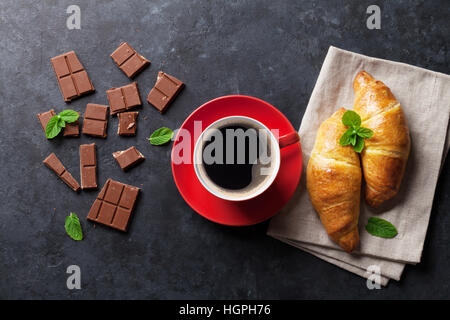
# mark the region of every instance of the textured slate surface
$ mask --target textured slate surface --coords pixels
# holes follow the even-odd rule
[[[450,175],[447,160],[439,181],[422,263],[407,268],[401,281],[381,290],[368,291],[363,279],[266,236],[267,223],[247,228],[230,228],[211,223],[193,212],[180,196],[172,179],[169,160],[171,146],[151,147],[145,138],[159,126],[178,127],[195,108],[209,99],[226,94],[246,94],[260,97],[276,106],[298,127],[329,45],[377,57],[404,62],[450,74],[450,58],[448,38],[450,7],[448,1],[376,1],[382,7],[382,30],[371,31],[366,28],[366,9],[372,1],[151,1],[96,1],[22,1],[4,0],[0,5],[0,61],[1,143],[0,196],[0,298],[342,298],[448,298],[450,289],[449,208]],[[87,102],[106,104],[106,89],[128,83],[126,77],[108,57],[121,41],[127,41],[140,53],[152,61],[152,65],[137,77],[143,100],[153,84],[160,69],[185,81],[186,87],[164,116],[146,104],[140,110],[137,138],[123,138],[116,135],[117,118],[110,120],[107,140],[90,138],[46,140],[36,118],[37,113],[53,108],[58,111],[68,107],[83,112]],[[129,233],[124,234],[89,223],[84,219],[98,191],[75,194],[40,163],[51,152],[55,152],[78,180],[78,144],[97,142],[100,186],[110,177],[143,188]],[[49,58],[74,49],[91,77],[97,92],[66,105],[61,97]],[[148,159],[128,173],[121,172],[110,153],[124,149],[134,144]],[[81,217],[86,240],[76,243],[64,234],[64,220],[71,210]],[[71,291],[66,288],[66,267],[72,264],[80,265],[82,273],[82,289]],[[77,3],[81,9],[81,30],[67,30],[66,25],[66,7]]]

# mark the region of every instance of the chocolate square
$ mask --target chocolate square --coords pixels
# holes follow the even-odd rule
[[[121,65],[135,53],[134,49],[127,43],[126,42],[122,42],[119,46],[111,55],[111,57],[116,64],[120,66]]]
[[[172,102],[182,89],[185,84],[176,78],[165,73],[160,71],[158,74],[156,83],[149,93],[147,101],[162,113],[164,113],[167,108]]]
[[[106,91],[109,103],[111,115],[114,115],[118,113],[123,112],[135,107],[142,105],[142,103],[137,83],[134,82],[127,85],[117,88],[112,88]]]
[[[117,204],[119,203],[121,194],[124,186],[122,183],[111,180],[107,192],[104,197],[104,200],[113,204]]]
[[[57,156],[53,153],[52,153],[45,159],[44,159],[43,163],[51,169],[59,176],[60,176],[66,171],[65,168]]]
[[[65,101],[68,102],[85,94],[95,91],[91,81],[87,73],[77,57],[74,51],[72,51],[50,59],[56,75],[61,92]]]
[[[79,120],[75,120],[77,121],[70,123],[66,123],[66,125],[63,132],[63,136],[66,137],[78,137],[79,135],[80,130],[79,125]]]
[[[142,103],[138,86],[137,81],[132,83],[121,87],[123,97],[125,102],[126,108],[127,110],[132,108],[138,106],[142,105]]]
[[[85,134],[103,138],[106,138],[107,132],[108,106],[95,104],[87,104],[84,116],[82,132]]]
[[[74,51],[72,51],[67,53],[66,52],[65,56],[70,72],[73,73],[81,71],[84,71],[84,69],[82,65],[76,55]]]
[[[55,72],[56,76],[59,78],[69,75],[70,75],[70,70],[66,61],[66,57],[65,55],[61,55],[51,59],[51,62]]]
[[[91,92],[92,88],[93,88],[89,78],[87,72],[83,70],[72,74],[73,80],[76,86],[77,93],[81,95],[86,93]]]
[[[120,230],[126,230],[131,214],[132,210],[128,210],[120,207],[118,207],[114,219],[114,226]]]
[[[127,188],[125,188],[121,198],[120,201],[119,205],[124,208],[131,209],[132,209],[135,202],[137,198],[139,189]]]
[[[46,166],[56,173],[58,177],[64,181],[72,190],[76,191],[80,190],[80,186],[78,183],[66,169],[58,158],[54,153],[51,153],[43,162]]]
[[[134,146],[133,146],[123,151],[118,151],[113,153],[113,156],[116,160],[121,168],[121,169],[125,171],[138,164],[142,162],[145,158]]]
[[[63,136],[66,137],[78,137],[80,132],[79,124],[79,120],[75,120],[77,121],[70,123],[66,123],[66,125],[63,130]]]
[[[97,188],[96,167],[97,166],[86,166],[88,167],[84,167],[81,173],[81,181],[82,189],[95,189]]]
[[[139,54],[126,42],[122,42],[116,50],[110,55],[113,60],[122,71],[130,78],[134,77],[150,64],[150,61],[145,58]]]
[[[90,103],[86,106],[85,114],[85,118],[93,119],[98,120],[107,120],[108,114],[108,106]]]
[[[41,126],[45,133],[48,122],[56,113],[55,113],[54,109],[52,109],[48,111],[43,113],[39,113],[37,116],[40,122]]]
[[[106,225],[111,224],[112,221],[116,210],[118,208],[114,205],[106,202],[103,202],[100,208],[100,210],[96,221]]]
[[[75,191],[76,191],[80,190],[80,186],[79,184],[68,171],[64,171],[64,172],[60,177],[65,183]]]
[[[100,207],[101,207],[103,201],[101,199],[97,198],[94,202],[89,212],[87,219],[92,220],[96,220],[100,211]],[[101,190],[104,191],[104,188]]]
[[[132,136],[136,135],[137,127],[137,118],[139,113],[137,112],[124,112],[118,114],[119,123],[118,125],[118,129],[117,133],[120,135],[125,136]]]
[[[66,102],[70,101],[78,96],[78,92],[77,91],[72,77],[70,75],[66,77],[59,79],[60,89],[64,98]]]
[[[110,111],[112,115],[118,112],[126,110],[126,106],[122,91],[120,88],[113,88],[106,91],[109,103],[110,109]]]
[[[100,223],[113,228],[123,231],[127,231],[129,223],[136,201],[140,188],[135,187],[118,182],[111,179],[108,179],[104,186],[97,197],[92,206],[87,217],[88,220]]]

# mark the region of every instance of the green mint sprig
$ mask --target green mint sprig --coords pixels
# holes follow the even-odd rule
[[[45,132],[46,134],[47,139],[51,139],[55,137],[60,133],[61,129],[65,127],[66,123],[70,123],[74,122],[79,119],[79,115],[76,111],[67,109],[69,110],[64,110],[58,114],[54,116],[48,121]]]
[[[398,233],[398,232],[394,225],[388,221],[385,220],[380,218],[372,217],[368,219],[368,223],[365,227],[366,231],[368,232],[372,235],[384,238],[391,238],[395,237]]]
[[[363,150],[364,146],[364,139],[370,139],[373,135],[373,131],[367,128],[361,127],[361,119],[359,115],[353,111],[349,110],[344,113],[342,119],[342,123],[349,128],[341,137],[339,142],[341,146],[346,146],[351,144],[354,150],[359,153]]]
[[[169,142],[171,139],[173,135],[173,131],[169,128],[165,127],[163,127],[154,131],[151,135],[147,140],[149,140],[151,144],[156,146],[163,145]]]
[[[81,226],[79,219],[76,214],[71,212],[69,216],[66,217],[65,224],[65,229],[68,235],[74,240],[79,241],[83,239],[83,234]]]

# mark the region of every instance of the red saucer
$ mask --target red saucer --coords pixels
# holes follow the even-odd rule
[[[180,143],[180,133],[176,136],[172,151],[172,173],[178,189],[185,200],[197,213],[214,222],[232,226],[245,226],[259,223],[275,215],[286,204],[293,194],[300,179],[302,168],[302,155],[300,142],[281,149],[281,163],[279,172],[272,185],[263,193],[257,197],[246,201],[229,201],[218,198],[207,191],[202,185],[195,174],[192,157],[195,144],[198,137],[194,137],[194,121],[202,121],[202,131],[213,122],[224,117],[241,115],[253,118],[261,122],[270,129],[279,129],[279,137],[295,130],[285,116],[277,109],[268,103],[253,97],[237,95],[218,97],[204,104],[197,109],[186,119],[181,128],[188,130],[191,134],[191,164],[175,164],[173,160],[175,147]]]

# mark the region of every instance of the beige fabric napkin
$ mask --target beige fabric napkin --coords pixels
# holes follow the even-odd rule
[[[401,63],[378,59],[330,47],[300,126],[299,133],[301,140],[304,165],[300,184],[294,196],[285,208],[269,224],[268,235],[301,249],[351,272],[367,278],[370,273],[366,272],[370,265],[380,266],[383,286],[391,279],[399,280],[403,271],[405,263],[414,264],[420,262],[438,176],[450,143],[448,127],[450,110],[450,76]],[[380,210],[374,210],[367,206],[362,197],[360,217],[360,248],[351,255],[343,251],[329,239],[310,201],[306,186],[306,168],[315,140],[317,130],[321,123],[341,107],[352,109],[354,95],[352,83],[355,76],[360,70],[365,70],[388,86],[401,104],[408,122],[412,141],[411,152],[399,194],[386,206]],[[399,233],[394,239],[385,239],[372,236],[365,231],[364,226],[372,215],[388,220],[396,226]]]

